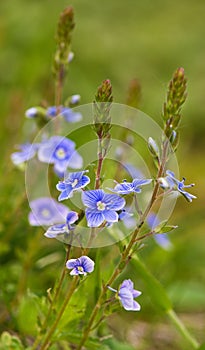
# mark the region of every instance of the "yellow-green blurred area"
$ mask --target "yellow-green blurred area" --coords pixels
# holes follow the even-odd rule
[[[25,120],[24,113],[26,109],[47,100],[49,105],[54,105],[54,83],[51,71],[52,60],[55,49],[54,37],[59,14],[67,5],[74,5],[76,27],[73,34],[72,48],[76,56],[70,66],[64,93],[65,98],[72,94],[81,94],[81,104],[92,102],[97,88],[103,79],[109,78],[112,82],[114,102],[125,103],[127,88],[131,79],[138,78],[142,88],[141,110],[161,124],[161,112],[169,81],[177,67],[184,67],[188,83],[188,97],[183,109],[183,117],[180,125],[181,139],[177,154],[181,176],[185,176],[188,183],[194,182],[196,185],[190,192],[197,195],[198,199],[189,204],[180,196],[169,223],[180,227],[170,235],[173,246],[172,251],[165,251],[156,245],[152,239],[147,241],[141,255],[148,267],[165,287],[177,311],[183,314],[184,319],[200,339],[204,338],[205,292],[205,271],[204,267],[205,245],[204,201],[205,183],[205,159],[204,155],[205,141],[205,21],[205,0],[174,0],[170,1],[158,0],[106,0],[102,1],[74,0],[70,3],[63,0],[0,0],[0,102],[1,172],[0,225],[1,245],[0,249],[2,266],[0,280],[8,296],[7,307],[17,288],[21,296],[21,287],[17,283],[22,270],[20,264],[23,250],[28,249],[28,235],[36,234],[36,230],[30,227],[26,218],[29,210],[24,191],[24,174],[12,165],[10,158],[16,144],[25,142],[27,136],[23,125]],[[43,242],[34,260],[40,259],[48,253],[61,254],[55,266],[56,257],[52,255],[54,263],[49,264],[39,272],[37,267],[25,266],[28,271],[26,285],[38,293],[44,293],[45,289],[52,283],[57,269],[63,260],[63,248],[59,242],[48,242],[42,237]],[[135,317],[144,332],[144,339],[154,338],[157,344],[160,337],[156,337],[154,322],[164,322],[151,303],[148,295],[141,296],[142,312]],[[142,340],[136,349],[150,349],[148,340]],[[166,328],[163,332],[168,332],[166,349],[171,348],[172,338]],[[143,281],[139,281],[138,289],[143,290]],[[13,323],[6,320],[4,329]],[[149,332],[149,321],[153,325]],[[186,349],[185,345],[181,344],[181,349]],[[2,314],[5,306],[1,306]],[[136,275],[135,284],[138,280]]]

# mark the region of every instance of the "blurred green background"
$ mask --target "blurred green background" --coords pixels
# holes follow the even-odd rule
[[[18,259],[21,254],[21,248],[27,245],[26,237],[33,234],[33,229],[28,226],[27,219],[28,209],[26,199],[21,197],[24,190],[24,175],[14,168],[10,160],[10,156],[16,144],[26,140],[26,136],[23,126],[25,109],[38,104],[43,100],[48,100],[53,105],[53,79],[51,73],[52,56],[55,49],[54,37],[59,14],[67,5],[74,5],[76,26],[74,33],[72,47],[76,57],[70,67],[68,79],[65,90],[65,96],[76,93],[82,96],[82,103],[91,103],[97,87],[104,78],[111,79],[115,102],[125,103],[128,83],[133,78],[138,78],[142,87],[141,109],[160,123],[161,111],[167,88],[167,84],[176,68],[183,66],[188,80],[188,98],[183,110],[183,117],[181,125],[181,141],[177,154],[182,176],[186,176],[188,183],[195,182],[197,186],[191,191],[199,197],[190,205],[180,197],[170,222],[180,226],[171,236],[174,248],[171,252],[166,252],[152,242],[142,253],[144,260],[154,274],[163,284],[170,295],[176,309],[190,319],[190,324],[200,336],[204,333],[205,325],[203,318],[205,310],[204,228],[204,184],[205,110],[204,106],[205,94],[205,25],[204,21],[205,9],[205,0],[174,0],[170,1],[158,0],[128,0],[124,1],[110,0],[99,1],[77,0],[69,2],[62,0],[9,0],[0,2],[0,90],[1,112],[0,126],[1,148],[1,194],[0,203],[1,221],[0,226],[1,242],[1,282],[8,293],[13,293],[20,269]],[[140,316],[143,323],[150,318],[150,308],[153,315],[151,319],[160,321],[160,317],[155,313],[154,308],[145,297],[147,306]],[[46,271],[45,284],[53,277],[52,271]],[[38,255],[44,254],[44,249],[49,249],[45,243]],[[61,246],[57,243],[60,251]]]

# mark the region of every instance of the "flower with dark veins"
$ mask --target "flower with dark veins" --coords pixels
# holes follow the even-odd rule
[[[79,172],[69,173],[67,177],[66,177],[64,181],[60,181],[56,186],[57,190],[61,191],[61,193],[58,198],[59,201],[61,201],[72,197],[73,196],[73,192],[79,190],[83,188],[88,184],[90,183],[90,179],[88,176],[84,175],[87,171],[83,171]]]
[[[44,235],[48,238],[56,238],[57,236],[66,234],[67,235],[76,228],[75,227],[73,224],[78,220],[78,215],[76,212],[72,211],[70,212],[69,212],[66,218],[66,222],[61,224],[57,224],[52,226],[48,228]]]
[[[93,272],[94,268],[94,261],[92,261],[89,257],[85,256],[81,256],[80,258],[74,259],[70,259],[66,262],[66,266],[68,269],[72,269],[72,272],[71,270],[70,275],[87,275],[87,273],[89,273]]]
[[[128,182],[125,180],[121,183],[117,183],[117,185],[113,188],[115,189],[109,189],[113,192],[123,195],[134,193],[140,193],[141,191],[141,186],[146,185],[151,183],[152,179],[136,179],[138,178],[135,179],[134,178],[132,182]]]
[[[85,212],[87,221],[89,227],[98,227],[105,221],[110,223],[118,221],[118,215],[117,211],[121,210],[125,205],[125,200],[119,196],[115,194],[106,194],[103,190],[99,189],[98,190],[84,191],[82,194],[82,199],[83,203],[87,208]]]

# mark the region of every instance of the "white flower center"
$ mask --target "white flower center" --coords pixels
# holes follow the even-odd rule
[[[64,149],[65,148],[60,147],[62,148],[60,148],[56,151],[56,155],[58,159],[64,159],[66,157],[66,153]]]
[[[100,201],[98,201],[97,204],[97,209],[101,211],[105,210],[106,206],[106,204]]]
[[[78,183],[78,179],[74,179],[73,183],[71,185],[73,189]]]
[[[50,216],[50,211],[47,209],[43,209],[41,213],[44,218],[49,218]]]
[[[84,272],[84,270],[82,266],[78,266],[77,269],[79,272]]]

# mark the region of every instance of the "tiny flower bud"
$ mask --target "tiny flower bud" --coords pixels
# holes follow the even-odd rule
[[[159,158],[159,149],[155,141],[152,137],[149,137],[148,140],[148,147],[151,153],[154,157]]]

